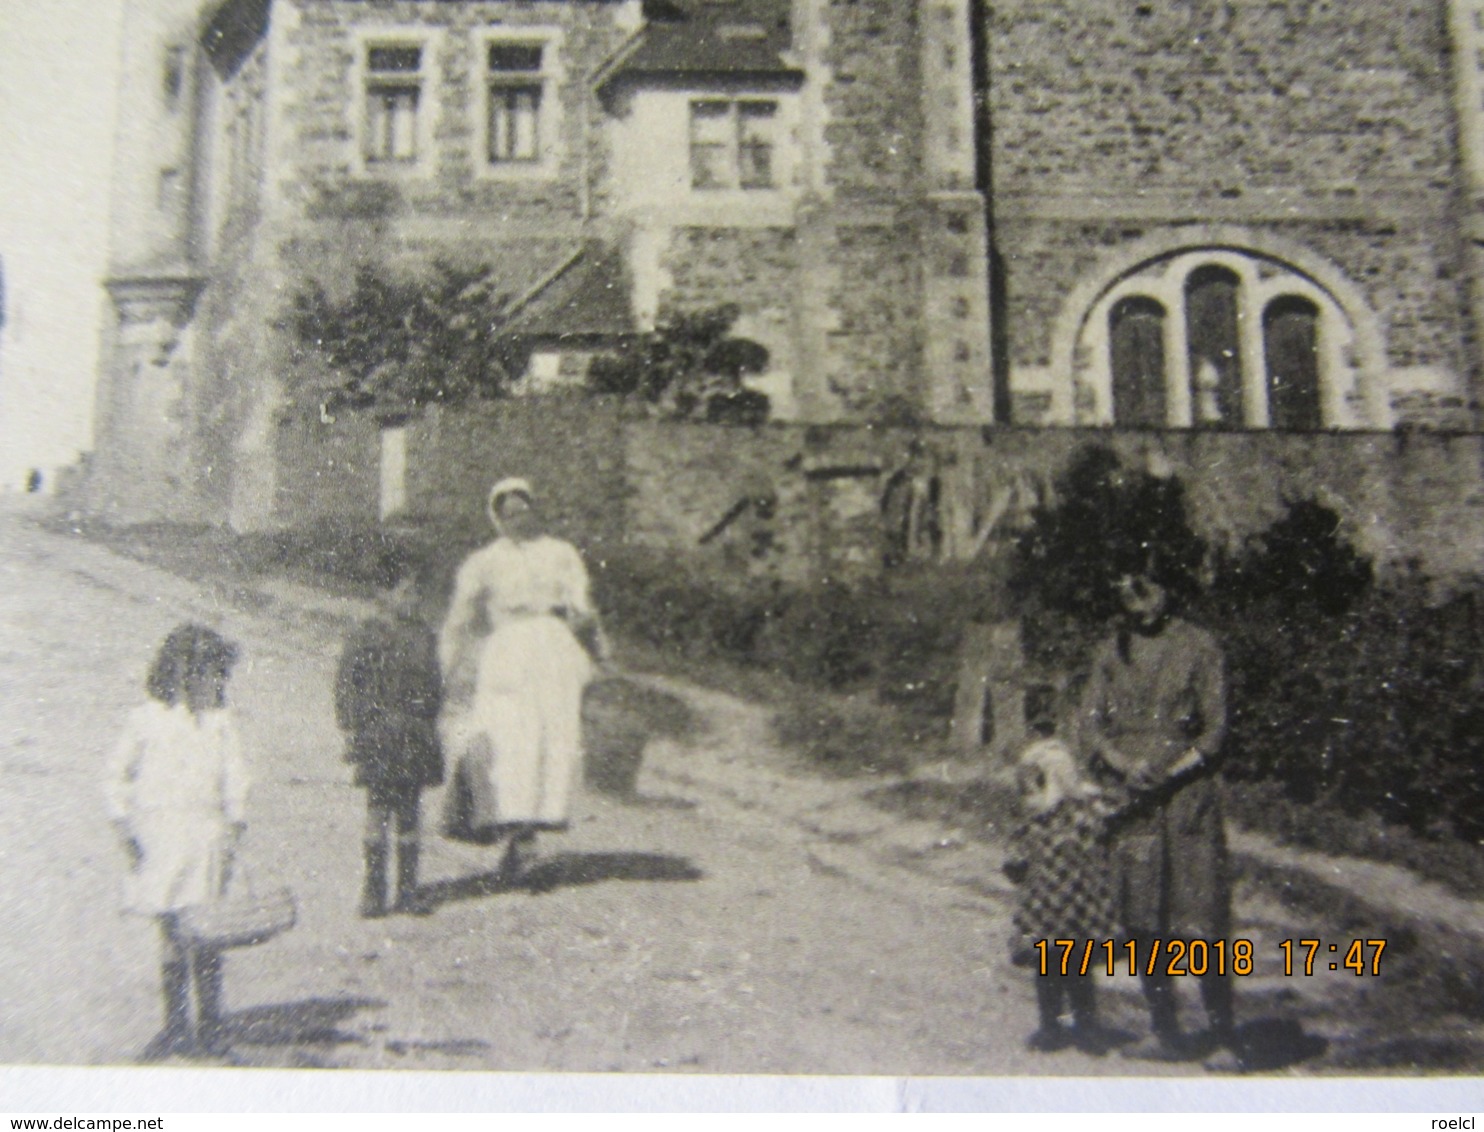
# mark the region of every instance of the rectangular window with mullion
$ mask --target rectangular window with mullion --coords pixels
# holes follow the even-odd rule
[[[765,189],[774,187],[773,159],[776,134],[777,103],[770,101],[738,101],[708,99],[692,101],[690,105],[690,154],[692,187],[696,189]]]
[[[418,120],[421,95],[422,47],[407,45],[368,46],[367,56],[365,157],[368,163],[414,163],[418,158]]]
[[[769,188],[773,186],[773,157],[777,104],[772,102],[743,102],[738,104],[738,135],[739,185],[745,189]]]
[[[375,163],[408,163],[417,161],[417,120],[420,91],[416,86],[387,86],[375,85],[368,89],[366,160]]]
[[[692,185],[696,189],[734,188],[738,182],[735,161],[735,129],[734,104],[726,101],[706,100],[691,102],[690,107],[690,150]]]
[[[544,91],[543,66],[546,45],[537,43],[492,43],[488,49],[488,161],[493,165],[539,162],[542,158],[542,104]]]
[[[492,164],[540,161],[540,114],[542,91],[541,85],[508,86],[492,84],[490,91],[489,159]]]

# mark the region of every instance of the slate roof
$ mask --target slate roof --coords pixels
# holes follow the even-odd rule
[[[803,74],[781,56],[790,47],[789,0],[652,0],[646,7],[647,25],[601,78],[600,86],[621,80],[754,76],[802,82]],[[219,0],[207,10],[201,44],[222,76],[230,76],[266,31],[273,0]]]
[[[223,77],[230,77],[267,30],[272,0],[223,0],[208,10],[201,38],[201,45],[214,66]]]
[[[625,53],[600,78],[599,87],[623,81],[637,81],[740,77],[760,77],[797,82],[803,80],[803,72],[784,58],[791,42],[788,19],[788,4],[782,0],[665,0],[650,7],[650,21]]]
[[[555,262],[530,291],[516,299],[516,308],[503,333],[529,338],[618,337],[636,333],[630,298],[629,282],[620,250],[589,241]]]

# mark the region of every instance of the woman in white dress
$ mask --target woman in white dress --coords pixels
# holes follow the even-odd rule
[[[193,945],[181,932],[178,913],[187,908],[210,903],[223,892],[244,825],[248,776],[234,720],[226,705],[225,688],[236,654],[235,646],[204,625],[184,624],[170,633],[160,648],[145,684],[151,699],[130,713],[109,765],[106,792],[110,814],[131,861],[124,892],[126,909],[158,919],[163,943],[162,974],[165,1026],[146,1056],[220,1050],[223,1037],[220,1018],[221,966],[217,951]],[[196,1005],[192,1012],[191,987],[194,981]]]
[[[539,830],[564,830],[582,759],[581,703],[595,661],[606,660],[606,646],[590,601],[588,575],[578,551],[568,542],[540,533],[532,488],[524,479],[508,478],[493,486],[487,508],[498,538],[469,556],[460,568],[438,646],[446,688],[440,730],[446,753],[457,761],[473,800],[472,832],[480,841],[509,836],[503,871],[512,874],[519,866],[519,855]]]

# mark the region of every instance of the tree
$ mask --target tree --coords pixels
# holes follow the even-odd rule
[[[667,415],[729,423],[759,423],[767,418],[769,407],[767,395],[745,388],[743,378],[766,370],[770,360],[766,348],[753,341],[728,335],[739,314],[737,306],[728,304],[700,311],[673,313],[626,351],[596,359],[589,371],[589,383],[593,391],[641,399]]]
[[[490,268],[464,268],[440,261],[432,266],[430,278],[397,278],[380,266],[362,265],[355,270],[348,296],[337,300],[317,281],[295,295],[289,325],[300,343],[320,356],[339,379],[326,398],[326,410],[347,407],[400,415],[434,403],[455,404],[474,397],[498,395],[510,379],[508,347],[501,333],[507,321],[508,297],[493,292]]]

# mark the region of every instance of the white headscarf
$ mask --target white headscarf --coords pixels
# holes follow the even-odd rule
[[[494,484],[490,491],[487,502],[487,513],[492,523],[499,529],[498,507],[501,500],[507,495],[516,494],[524,495],[529,502],[534,502],[534,493],[529,481],[521,477],[507,477]]]
[[[1032,789],[1025,776],[1021,778],[1022,801],[1028,811],[1034,814],[1047,814],[1067,798],[1085,799],[1097,796],[1100,792],[1096,786],[1082,778],[1071,750],[1063,741],[1055,739],[1043,739],[1031,744],[1021,753],[1016,766],[1020,772],[1039,771],[1040,784]]]

